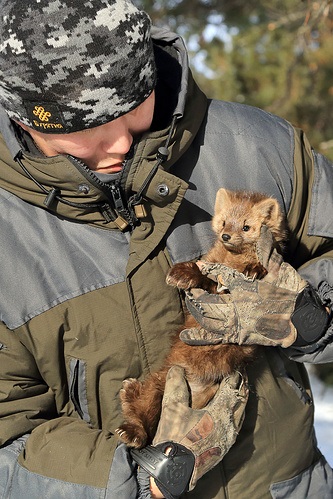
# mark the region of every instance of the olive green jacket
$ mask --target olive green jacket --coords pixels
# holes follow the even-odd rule
[[[146,213],[133,228],[118,229],[126,213],[115,210],[114,192],[74,158],[63,156],[45,158],[32,149],[28,151],[16,128],[2,113],[0,147],[0,186],[1,268],[0,313],[0,496],[7,498],[106,498],[130,499],[138,496],[136,470],[125,448],[112,433],[121,421],[119,391],[123,380],[129,377],[142,378],[161,364],[168,348],[170,335],[184,320],[183,300],[177,291],[165,284],[165,276],[172,263],[199,258],[212,244],[213,236],[210,224],[216,191],[220,187],[259,190],[276,197],[287,214],[291,230],[289,258],[320,291],[329,306],[332,293],[333,222],[329,215],[333,210],[332,167],[326,159],[312,151],[304,136],[285,121],[255,108],[223,102],[209,101],[196,86],[186,65],[186,56],[180,40],[164,30],[154,34],[156,47],[166,46],[172,49],[182,69],[180,81],[167,83],[179,90],[175,113],[176,127],[149,132],[137,140],[132,158],[128,160],[121,183],[124,203],[148,181],[142,195]],[[245,420],[237,442],[220,464],[200,480],[195,490],[187,495],[194,498],[302,497],[305,489],[317,497],[332,497],[332,472],[317,449],[313,427],[313,408],[308,379],[303,364],[292,361],[290,357],[312,361],[333,360],[332,346],[324,339],[317,344],[287,352],[277,348],[262,348],[257,360],[249,367],[250,393]],[[168,158],[150,178],[159,149],[170,139]],[[166,79],[168,55],[157,50],[157,63],[166,56],[158,77]],[[56,197],[46,206],[51,189],[56,189]]]

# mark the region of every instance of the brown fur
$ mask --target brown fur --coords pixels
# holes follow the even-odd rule
[[[243,371],[247,364],[255,358],[256,347],[231,344],[224,344],[201,346],[191,346],[182,342],[177,335],[161,369],[147,378],[143,383],[135,379],[126,380],[120,393],[125,422],[116,430],[121,439],[130,446],[139,448],[151,442],[155,433],[160,416],[161,406],[167,372],[172,365],[184,367],[191,394],[191,407],[196,408],[203,408],[214,395],[223,377],[236,370]],[[223,263],[240,271],[259,278],[267,273],[258,260],[255,246],[260,235],[261,226],[265,224],[270,228],[278,246],[286,237],[285,222],[277,201],[262,194],[243,191],[229,191],[221,188],[217,194],[212,226],[217,238],[211,250],[204,256],[203,260],[214,263]],[[202,274],[195,262],[186,262],[173,265],[167,277],[167,283],[182,289],[199,287],[216,294],[216,283]],[[192,316],[188,315],[181,329],[199,326]]]

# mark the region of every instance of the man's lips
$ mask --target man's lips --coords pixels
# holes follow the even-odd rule
[[[123,166],[122,167],[122,163],[116,163],[116,164],[99,167],[96,168],[95,171],[101,173],[117,173],[121,171]]]

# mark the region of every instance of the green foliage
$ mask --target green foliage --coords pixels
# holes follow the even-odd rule
[[[147,11],[155,24],[166,24],[183,36],[188,44],[193,71],[200,85],[209,96],[227,100],[237,101],[260,107],[283,117],[305,130],[313,146],[333,160],[333,58],[333,0],[316,1],[308,0],[220,0],[136,0],[136,4]]]

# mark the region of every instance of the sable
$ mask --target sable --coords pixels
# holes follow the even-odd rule
[[[142,382],[132,378],[124,381],[122,390],[120,392],[124,422],[116,431],[120,438],[131,447],[140,448],[152,442],[159,421],[166,376],[171,366],[176,365],[184,368],[190,391],[192,408],[203,408],[214,396],[223,377],[235,371],[243,372],[250,361],[255,360],[257,347],[233,344],[201,345],[188,345],[179,340],[179,331],[200,326],[192,316],[188,314],[183,325],[174,337],[173,343],[161,369],[149,376]],[[256,245],[259,239],[262,225],[266,225],[272,233],[277,250],[281,251],[287,235],[285,218],[277,201],[260,193],[245,191],[231,191],[221,188],[216,197],[212,227],[216,235],[215,243],[209,252],[201,260],[213,263],[221,263],[255,278],[262,278],[267,272],[258,259]],[[201,273],[198,265],[194,262],[182,262],[173,266],[167,276],[167,283],[180,289],[201,288],[211,293],[217,293],[217,283]]]

